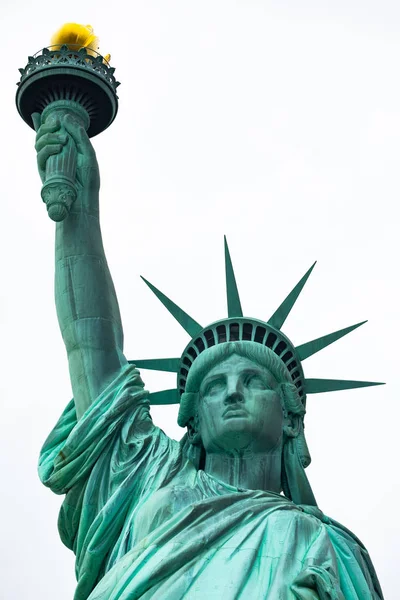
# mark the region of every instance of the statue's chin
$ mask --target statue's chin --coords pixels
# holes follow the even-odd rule
[[[253,431],[247,418],[243,417],[231,417],[225,421],[225,426],[219,435],[218,446],[230,451],[234,450],[241,451],[249,447],[253,439]]]

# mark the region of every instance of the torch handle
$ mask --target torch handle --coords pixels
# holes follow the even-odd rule
[[[55,155],[51,155],[46,162],[45,180],[41,192],[41,196],[46,205],[49,217],[54,221],[63,221],[68,215],[71,207],[77,196],[76,178],[77,160],[77,152],[74,140],[68,135],[68,141],[62,148],[61,152]],[[59,132],[62,135],[67,133],[62,124],[66,114],[72,114],[76,120],[81,121],[81,124],[87,128],[87,122],[78,111],[68,106],[59,106],[59,103],[54,102],[54,108],[51,104],[47,106],[42,116],[43,122],[51,118],[58,118],[61,124]]]

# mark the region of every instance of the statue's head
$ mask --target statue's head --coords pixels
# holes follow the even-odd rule
[[[186,384],[186,390],[181,399],[178,421],[188,428],[188,436],[192,443],[202,447],[206,453],[267,453],[275,451],[281,452],[287,433],[302,432],[302,421],[305,411],[296,387],[293,383],[289,372],[273,351],[266,347],[250,341],[237,341],[214,346],[201,354],[195,362],[190,370]],[[303,461],[309,462],[308,455]]]
[[[281,482],[284,493],[296,503],[316,504],[304,470],[311,461],[304,436],[304,418],[307,394],[378,385],[373,382],[305,378],[302,366],[304,360],[363,324],[359,323],[297,346],[290,341],[281,329],[313,269],[310,268],[267,321],[244,317],[228,248],[225,239],[225,253],[228,317],[204,328],[150,283],[146,283],[192,338],[180,358],[159,359],[132,361],[139,367],[177,372],[177,389],[150,394],[150,402],[156,404],[180,403],[178,424],[187,428],[190,447],[206,453],[259,453],[280,452],[282,456]]]
[[[257,453],[280,454],[282,462],[281,486],[286,495],[299,503],[312,504],[314,500],[304,469],[311,461],[304,435],[304,420],[305,409],[298,391],[286,366],[270,348],[251,341],[236,341],[216,345],[203,352],[195,361],[188,375],[185,391],[181,397],[178,423],[187,427],[188,439],[192,446],[190,457],[197,465],[204,461],[204,453],[248,456]]]

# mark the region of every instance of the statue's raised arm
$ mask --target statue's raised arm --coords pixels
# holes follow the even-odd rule
[[[50,156],[60,153],[66,144],[75,144],[77,152],[77,166],[76,183],[78,194],[67,218],[56,224],[55,270],[55,295],[58,320],[68,356],[70,375],[77,414],[79,418],[97,396],[101,393],[126,362],[123,352],[123,334],[117,298],[103,248],[99,217],[99,199],[100,177],[95,151],[83,126],[71,115],[66,115],[61,124],[60,119],[50,117],[45,123],[41,124],[39,115],[35,115],[37,160],[40,176],[44,182],[46,162]]]

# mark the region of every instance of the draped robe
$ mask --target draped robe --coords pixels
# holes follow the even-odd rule
[[[366,600],[383,598],[372,564],[365,548],[353,534],[318,510],[296,505],[284,496],[270,492],[238,489],[217,480],[201,470],[197,470],[187,458],[184,445],[171,439],[151,421],[147,394],[136,368],[128,365],[96,400],[78,422],[73,401],[69,403],[44,445],[40,456],[39,476],[56,494],[66,494],[59,516],[59,530],[62,542],[76,554],[77,585],[74,600],[173,600],[188,599],[259,600],[268,598],[272,600]]]

